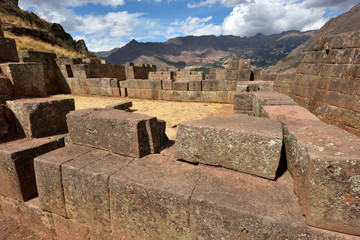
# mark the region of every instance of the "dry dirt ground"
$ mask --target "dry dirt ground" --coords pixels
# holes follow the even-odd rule
[[[153,116],[166,121],[166,133],[170,140],[175,140],[176,136],[177,126],[182,122],[189,120],[194,120],[203,118],[209,115],[229,117],[233,114],[233,104],[204,103],[163,101],[123,98],[92,96],[59,95],[53,95],[56,97],[70,97],[75,99],[75,106],[77,110],[88,108],[102,108],[108,105],[124,101],[132,101],[133,105],[130,109],[132,112]]]

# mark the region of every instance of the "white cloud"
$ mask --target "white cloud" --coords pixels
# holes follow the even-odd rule
[[[346,11],[350,9],[352,7],[359,3],[359,1],[357,0],[344,0],[338,1],[340,0],[306,0],[303,2],[303,6],[307,8],[326,8],[331,9],[337,11]]]
[[[206,6],[212,6],[218,1],[216,0],[205,0],[207,1],[202,1],[199,3],[198,4],[194,3],[188,3],[187,6],[189,8],[194,8]]]
[[[75,7],[82,6],[90,3],[95,4],[100,4],[104,6],[110,6],[115,7],[123,5],[125,2],[125,0],[60,0],[62,1],[56,0],[20,0],[19,3],[22,8],[26,8],[34,6],[47,6],[53,8],[59,8],[60,6]]]
[[[218,25],[210,24],[207,23],[213,18],[210,16],[205,18],[192,17],[188,17],[186,20],[182,21],[176,21],[170,24],[171,25],[167,30],[167,34],[172,36],[176,36],[176,32],[179,35],[191,35],[195,36],[206,35],[218,35],[222,33],[222,27]]]
[[[251,36],[260,32],[264,34],[268,34],[279,33],[288,30],[302,30],[302,31],[320,28],[327,20],[323,16],[326,11],[322,8],[307,8],[304,3],[300,3],[295,1],[277,0],[255,0],[251,3],[247,4],[240,4],[234,7],[229,16],[224,19],[223,26],[224,34],[229,34],[243,36]]]

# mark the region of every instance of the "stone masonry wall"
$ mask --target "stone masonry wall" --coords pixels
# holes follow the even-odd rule
[[[352,133],[360,136],[360,44],[360,32],[353,32],[321,38],[312,51],[304,53],[302,60],[297,70],[291,95],[297,103],[308,109],[322,120],[327,123],[336,125]]]

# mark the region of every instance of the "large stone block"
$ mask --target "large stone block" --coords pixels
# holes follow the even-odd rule
[[[181,81],[177,81],[173,82],[173,90],[180,91],[188,91],[189,89],[189,82]]]
[[[110,203],[112,230],[115,234],[124,235],[126,239],[189,239],[190,233],[190,199],[193,191],[199,179],[196,166],[176,161],[161,155],[151,155],[141,159],[136,160],[110,177]]]
[[[110,231],[110,211],[109,188],[108,180],[111,175],[133,160],[133,159],[122,156],[114,155],[110,154],[110,152],[99,150],[95,150],[84,155],[75,158],[71,161],[66,162],[62,166],[62,176],[66,209],[68,217],[83,223],[108,231]]]
[[[38,191],[40,203],[41,207],[46,210],[57,214],[63,216],[67,216],[65,208],[65,204],[63,188],[62,175],[61,166],[65,163],[85,154],[92,151],[93,149],[75,145],[72,145],[67,147],[58,149],[56,150],[40,156],[34,159],[34,166],[36,178],[36,183]]]
[[[0,63],[9,62],[19,62],[19,58],[16,46],[16,43],[14,39],[0,37]]]
[[[106,108],[111,109],[122,110],[126,110],[133,106],[132,102],[130,101],[123,101],[125,102],[121,102],[113,104],[106,106]]]
[[[4,106],[0,104],[0,139],[7,135],[8,135],[9,131],[9,124],[6,118],[5,111],[3,107]]]
[[[58,135],[58,136],[36,139],[22,139],[0,144],[0,194],[21,201],[29,200],[37,194],[37,190],[35,181],[34,164],[34,158],[38,156],[64,146],[64,135]]]
[[[70,112],[67,116],[67,120],[69,131],[69,137],[73,143],[88,146],[105,149],[120,154],[137,157],[141,157],[148,154],[157,152],[167,138],[165,134],[165,122],[149,116],[110,109],[87,109],[83,110]],[[111,139],[108,135],[111,134]]]
[[[202,82],[202,91],[219,91],[220,89],[220,81],[216,80],[206,80]]]
[[[28,137],[42,137],[59,133],[67,131],[66,118],[66,114],[75,109],[74,99],[58,98],[28,98],[26,99],[20,99],[6,102],[9,107],[12,111],[18,121],[19,125],[18,127],[20,132],[24,133]]]
[[[0,75],[0,103],[3,99],[4,100],[11,98],[12,94],[12,86],[10,81],[6,76]]]
[[[173,88],[173,86],[174,80],[162,80],[162,89],[165,90],[172,90]]]
[[[202,91],[202,82],[201,80],[198,80],[194,81],[189,81],[189,91]]]
[[[325,229],[356,235],[360,235],[360,209],[359,205],[360,201],[359,183],[360,175],[360,138],[336,127],[330,125],[304,126],[288,125],[284,128],[284,137],[288,168],[294,180],[294,188],[297,195],[303,212],[309,225]]]
[[[202,163],[210,165],[220,166],[270,179],[275,179],[277,170],[279,165],[282,145],[282,128],[280,123],[272,120],[253,117],[242,115],[227,118],[210,116],[200,120],[188,121],[180,124],[177,133],[174,157],[195,163]]]
[[[272,181],[224,169],[208,167],[202,167],[202,176],[191,198],[190,206],[191,208],[190,219],[191,239],[288,239],[312,239],[306,231],[306,225],[301,215],[301,211],[298,205],[296,197],[293,193],[291,176],[287,173],[276,181]]]
[[[82,224],[72,219],[64,218],[64,217],[53,214],[54,223],[56,234],[56,239],[63,240],[89,240],[89,227],[84,224]]]
[[[306,109],[302,107],[295,105],[279,105],[275,106],[265,106],[263,107],[264,113],[261,117],[266,117],[280,122],[284,124],[288,124],[290,123],[300,125],[323,125],[326,123],[321,122],[317,117]]]
[[[46,96],[46,87],[44,77],[43,68],[41,63],[3,63],[5,64],[0,64],[0,68],[7,78],[9,78],[12,83],[13,87],[13,96],[16,97],[33,96],[31,97],[40,96]]]
[[[254,97],[253,93],[245,92],[238,92],[234,94],[234,102],[233,107],[234,105],[234,111],[250,111],[253,109],[253,105]]]
[[[255,116],[262,116],[264,113],[263,107],[265,106],[274,105],[297,105],[292,98],[284,94],[278,92],[272,91],[259,91],[252,94],[254,94],[253,103],[253,111]]]
[[[264,91],[273,91],[274,83],[275,82],[269,81],[238,81],[236,87],[236,91],[241,92]]]

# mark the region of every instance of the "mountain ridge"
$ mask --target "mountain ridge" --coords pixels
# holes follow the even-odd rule
[[[104,58],[114,64],[123,64],[127,62],[137,62],[145,57],[149,60],[153,59],[156,63],[150,62],[153,64],[160,65],[162,69],[176,66],[176,64],[169,64],[169,62],[185,62],[188,67],[210,67],[222,65],[226,63],[227,59],[234,58],[248,58],[252,59],[253,65],[263,66],[271,64],[286,56],[293,49],[303,43],[313,35],[315,31],[302,32],[293,30],[271,35],[266,35],[259,33],[252,37],[242,37],[230,35],[226,35],[216,36],[212,35],[196,36],[188,36],[169,39],[165,42],[139,42],[133,39],[123,47],[106,52],[94,53],[99,57]],[[162,62],[158,59],[164,59]]]

